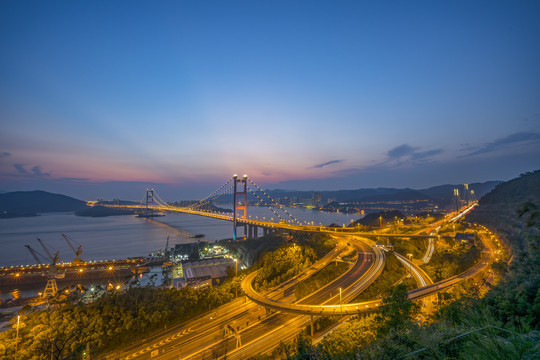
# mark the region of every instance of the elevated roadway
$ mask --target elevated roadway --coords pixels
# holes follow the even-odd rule
[[[255,291],[253,287],[253,281],[257,275],[257,271],[250,273],[242,282],[242,287],[247,297],[251,300],[260,305],[273,310],[305,315],[330,316],[334,315],[356,313],[360,312],[358,308],[358,304],[347,304],[346,302],[354,298],[370,284],[371,284],[382,271],[384,267],[385,256],[383,251],[373,244],[371,240],[363,239],[362,241],[352,238],[351,244],[355,244],[358,252],[362,252],[366,249],[365,245],[368,244],[372,254],[368,256],[372,259],[366,272],[363,269],[368,260],[361,261],[359,256],[354,266],[349,271],[330,287],[326,287],[313,294],[313,302],[306,299],[300,302],[292,303],[269,298]],[[341,304],[318,305],[317,300],[324,298],[328,299],[332,293],[335,299],[339,294],[339,288],[341,288]],[[369,303],[362,303],[364,309],[372,305]]]
[[[297,314],[333,316],[340,315],[349,315],[376,311],[377,307],[381,305],[381,300],[376,300],[338,305],[312,305],[292,303],[286,303],[267,298],[255,291],[252,286],[252,282],[257,274],[251,273],[242,281],[242,286],[247,296],[253,301],[261,305],[275,310]],[[493,260],[495,249],[489,238],[484,238],[483,242],[485,249],[482,253],[481,260],[467,271],[433,284],[425,272],[402,256],[397,254],[399,260],[405,263],[419,283],[424,286],[408,292],[408,299],[415,300],[434,295],[436,293],[444,290],[460,282],[476,276],[485,270]]]

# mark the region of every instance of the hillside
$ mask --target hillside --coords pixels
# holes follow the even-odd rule
[[[438,203],[440,207],[444,208],[445,207],[452,202],[453,192],[454,189],[458,189],[461,195],[464,193],[464,184],[458,185],[442,185],[433,187],[426,189],[420,190],[418,191],[431,198]],[[468,185],[469,189],[474,191],[476,198],[479,199],[492,190],[499,184],[502,182],[498,181],[489,181],[482,183],[473,183]]]
[[[517,178],[498,185],[490,192],[480,199],[478,207],[467,216],[467,220],[483,224],[498,234],[513,251],[526,250],[528,246],[526,239],[527,236],[540,235],[540,230],[536,227],[527,227],[527,220],[520,216],[520,212],[527,202],[538,209],[540,206],[540,170],[522,174]]]
[[[35,190],[37,191],[20,191],[0,194],[0,211],[12,214],[47,213],[48,212],[68,212],[81,210],[86,208],[86,202],[67,196],[59,194],[55,194],[43,191]]]

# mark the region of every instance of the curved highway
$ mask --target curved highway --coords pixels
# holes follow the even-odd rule
[[[280,301],[266,297],[254,290],[252,284],[257,272],[250,273],[242,282],[242,287],[248,298],[261,306],[275,310],[298,314],[311,315],[331,315],[348,314],[361,312],[372,306],[371,302],[367,302],[359,304],[346,304],[346,302],[355,297],[375,280],[384,268],[385,256],[383,251],[377,247],[373,245],[371,241],[364,239],[361,241],[355,239],[350,241],[356,248],[359,253],[363,253],[366,248],[366,242],[373,254],[368,257],[374,260],[369,261],[367,256],[361,261],[360,255],[354,266],[343,276],[329,286],[321,289],[308,298],[296,303],[292,303]],[[316,304],[321,300],[321,293],[323,298],[328,299],[329,295],[332,294],[333,304],[325,305]],[[339,299],[339,288],[342,288],[341,299],[341,303],[335,303],[335,299]],[[369,267],[367,271],[363,271],[367,263]],[[360,304],[363,309],[358,309]]]
[[[378,306],[381,304],[381,299],[357,303],[334,305],[312,305],[293,303],[286,303],[264,297],[253,289],[251,284],[257,273],[251,273],[242,281],[242,286],[247,296],[253,301],[265,307],[280,311],[298,314],[313,315],[348,315],[366,312],[376,311]],[[482,241],[487,250],[483,251],[481,259],[476,265],[464,272],[455,276],[438,282],[429,284],[424,278],[429,278],[424,271],[411,263],[399,254],[398,259],[403,260],[411,265],[411,271],[417,280],[425,286],[408,292],[408,298],[412,300],[420,299],[434,294],[452,286],[460,282],[475,276],[485,270],[492,261],[495,248],[493,244],[487,238]],[[375,263],[379,260],[379,256],[376,256]],[[368,276],[367,272],[364,276]]]

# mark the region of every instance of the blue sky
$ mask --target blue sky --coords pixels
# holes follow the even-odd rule
[[[0,3],[0,120],[0,191],[42,189],[87,199],[120,197],[138,199],[148,185],[157,188],[165,199],[198,198],[211,192],[234,173],[245,173],[264,187],[313,190],[348,189],[379,186],[420,188],[441,184],[511,179],[523,172],[540,168],[540,2],[455,1],[449,2],[417,1],[364,2],[360,1],[242,1],[113,1],[13,1]]]

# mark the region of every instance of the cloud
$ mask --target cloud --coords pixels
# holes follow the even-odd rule
[[[312,167],[315,168],[322,168],[328,165],[339,163],[343,161],[344,160],[333,160],[321,164],[317,164]]]
[[[60,182],[88,182],[91,180],[88,178],[78,178],[68,177],[64,177],[62,178],[61,178],[56,179]]]
[[[50,173],[43,173],[40,168],[39,166],[34,166],[31,170],[33,174],[40,177],[49,176],[50,176]]]
[[[399,161],[400,164],[406,162],[407,160],[414,161],[426,160],[429,158],[439,154],[443,152],[444,150],[440,148],[439,149],[435,149],[423,151],[418,151],[422,148],[418,147],[414,147],[407,144],[402,145],[398,146],[391,149],[386,153],[387,159],[381,164],[386,164],[390,162],[395,164],[395,161]]]
[[[506,137],[497,139],[491,142],[486,144],[475,151],[460,157],[468,157],[481,154],[485,154],[494,152],[506,147],[513,145],[538,142],[540,141],[540,133],[524,132],[520,132],[518,133],[512,134]]]
[[[418,148],[412,147],[411,146],[407,144],[403,144],[392,149],[387,152],[387,156],[392,159],[397,159],[402,157],[405,156],[414,154],[415,152]]]
[[[34,166],[30,171],[26,170],[23,164],[13,164],[14,167],[19,174],[35,176],[36,177],[46,177],[50,176],[50,173],[45,173],[41,170],[40,166]]]
[[[11,156],[11,153],[7,152],[3,152],[0,154],[0,158],[4,158],[5,157]]]
[[[23,174],[29,174],[28,172],[24,167],[24,165],[20,164],[15,164],[12,166],[14,166],[18,173]]]
[[[443,149],[432,149],[434,150],[430,150],[421,152],[414,152],[411,157],[412,160],[420,160],[428,158],[439,154],[443,152]]]

